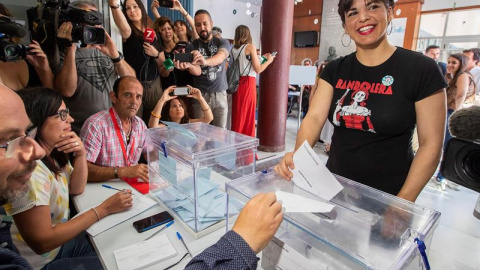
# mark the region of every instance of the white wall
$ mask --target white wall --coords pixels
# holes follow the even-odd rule
[[[252,36],[253,42],[257,48],[260,48],[260,6],[252,3],[250,10],[258,15],[253,18],[246,14],[247,9],[246,5],[246,1],[234,0],[218,0],[214,1],[208,0],[194,0],[194,12],[199,9],[205,9],[211,14],[214,25],[220,27],[222,30],[222,38],[234,39],[235,28],[239,25],[245,25],[249,27]],[[234,16],[233,12],[234,8],[237,12]]]
[[[446,9],[453,8],[455,4],[455,8],[462,7],[466,7],[470,6],[479,5],[480,1],[478,0],[425,0],[424,4],[422,6],[422,11],[428,11],[433,10]]]

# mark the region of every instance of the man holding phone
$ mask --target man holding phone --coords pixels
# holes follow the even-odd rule
[[[229,42],[224,39],[220,39],[213,37],[212,32],[213,22],[208,11],[204,10],[198,10],[195,14],[195,28],[200,38],[193,41],[193,66],[189,71],[193,76],[193,86],[201,90],[203,96],[212,110],[214,118],[212,124],[222,128],[226,128],[228,109],[226,89],[228,88],[225,66],[226,60],[229,54]],[[201,108],[198,104],[194,104],[196,115],[201,115]]]

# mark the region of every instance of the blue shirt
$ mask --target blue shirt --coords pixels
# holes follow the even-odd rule
[[[185,269],[189,270],[218,269],[256,269],[259,258],[257,258],[255,253],[240,235],[233,231],[229,231],[215,244],[205,250],[200,254],[193,258],[188,264]]]
[[[3,218],[0,212],[0,217],[1,221],[0,224],[0,270],[13,269],[20,270],[29,269],[27,270],[33,269],[29,265],[27,261],[19,255],[12,241],[10,230],[11,222],[4,221]]]

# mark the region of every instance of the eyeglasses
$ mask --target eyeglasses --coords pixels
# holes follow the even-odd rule
[[[67,107],[66,109],[62,110],[60,110],[56,113],[49,115],[50,116],[56,116],[58,115],[61,119],[62,121],[66,121],[67,118],[69,114],[69,108]]]
[[[27,131],[27,135],[24,135],[16,138],[9,141],[4,145],[0,145],[0,149],[6,149],[5,152],[5,158],[11,158],[16,151],[18,149],[26,146],[26,138],[29,138],[34,139],[36,135],[37,131],[37,128],[34,128],[29,131]]]

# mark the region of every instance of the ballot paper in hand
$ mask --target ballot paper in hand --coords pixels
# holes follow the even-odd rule
[[[114,251],[114,253],[117,264],[119,270],[129,270],[142,269],[148,266],[177,255],[177,252],[166,234],[163,234],[130,246]]]
[[[320,201],[311,199],[295,194],[282,191],[275,191],[276,199],[282,203],[282,208],[284,208],[286,213],[290,212],[319,213],[326,213],[332,211],[334,205]]]
[[[295,167],[293,171],[293,182],[299,187],[306,191],[322,198],[328,201],[330,200],[344,188],[325,166],[310,146],[306,140],[297,150],[294,155],[293,160]]]

